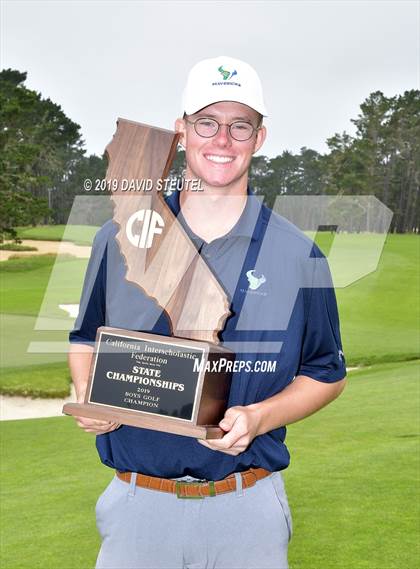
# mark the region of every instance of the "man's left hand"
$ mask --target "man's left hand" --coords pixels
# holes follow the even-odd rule
[[[203,440],[198,440],[199,443],[212,450],[223,452],[227,454],[235,456],[243,452],[257,435],[260,421],[260,414],[256,405],[250,405],[248,406],[237,406],[229,408],[226,412],[224,418],[220,421],[219,425],[226,433],[221,439]]]

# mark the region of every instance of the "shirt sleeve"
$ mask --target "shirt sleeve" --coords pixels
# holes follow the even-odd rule
[[[312,286],[305,291],[307,299],[307,315],[301,357],[301,364],[298,371],[298,375],[304,375],[319,381],[329,383],[335,382],[344,378],[346,374],[345,360],[342,347],[338,312],[335,293],[331,276],[327,261],[318,249],[310,260],[314,263]]]
[[[106,315],[106,284],[107,262],[107,247],[98,234],[95,238],[84,281],[80,304],[79,313],[75,323],[74,329],[69,333],[69,339],[71,343],[82,343],[91,344],[95,342],[97,328],[101,326],[105,325]]]

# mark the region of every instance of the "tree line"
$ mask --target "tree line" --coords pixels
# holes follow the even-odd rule
[[[345,132],[335,134],[327,140],[328,151],[324,154],[303,146],[298,154],[286,150],[272,159],[263,155],[253,157],[250,172],[250,182],[256,193],[264,196],[265,203],[272,206],[277,195],[374,195],[394,213],[390,231],[400,233],[420,231],[419,183],[420,179],[420,91],[414,89],[392,97],[387,97],[380,91],[373,92],[360,106],[360,113],[352,122],[356,128],[353,137]],[[0,238],[15,237],[15,226],[35,224],[41,222],[66,223],[75,195],[86,195],[83,185],[84,178],[101,179],[105,177],[107,163],[104,156],[86,155],[79,125],[67,117],[61,107],[24,86],[28,74],[7,68],[0,73]],[[179,151],[175,159],[171,174],[180,177],[185,166],[185,152]]]

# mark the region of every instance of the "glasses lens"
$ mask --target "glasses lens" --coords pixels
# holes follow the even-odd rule
[[[252,136],[254,129],[250,123],[238,121],[231,124],[230,129],[231,136],[235,139],[239,141],[243,141],[248,140]]]
[[[195,123],[195,129],[198,135],[205,137],[212,137],[217,133],[218,129],[218,123],[212,119],[203,118],[199,119]]]

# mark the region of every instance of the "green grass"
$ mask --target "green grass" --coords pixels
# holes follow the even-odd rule
[[[420,335],[418,324],[420,320],[420,273],[419,269],[420,253],[420,235],[389,235],[376,271],[347,287],[336,290],[339,307],[344,350],[350,364],[373,363],[419,358]]]
[[[71,328],[73,320],[69,319],[58,320],[54,320],[53,324],[57,326],[61,326],[63,330],[52,330],[48,331],[40,330],[36,330],[37,319],[31,316],[2,314],[0,322],[0,357],[1,369],[6,368],[24,368],[28,366],[52,363],[64,362],[66,357],[64,351],[64,347],[67,348],[68,336],[68,330],[64,327]],[[43,353],[27,351],[33,342],[50,343],[52,348]],[[56,350],[57,342],[63,343],[63,349],[61,352]],[[0,386],[2,377],[0,372]],[[30,373],[27,374],[30,380]]]
[[[12,259],[1,263],[2,272],[0,282],[1,286],[0,357],[1,368],[0,381],[0,393],[52,397],[67,396],[70,388],[70,380],[66,364],[66,353],[69,331],[73,326],[74,320],[68,317],[67,313],[58,307],[61,303],[78,303],[84,274],[86,269],[87,259],[80,259],[67,255],[60,256],[57,260],[55,255],[37,255],[29,257]],[[27,350],[33,349],[33,343],[38,343],[45,353],[39,353]],[[51,366],[43,369],[42,364]]]
[[[24,273],[38,269],[48,267],[51,269],[55,262],[56,256],[55,254],[41,254],[43,255],[19,256],[12,256],[8,260],[1,263],[2,283],[2,294],[8,292],[4,289],[3,284],[4,274],[9,273]]]
[[[319,232],[316,236],[316,242],[328,257],[334,280],[340,316],[342,338],[347,361],[349,365],[355,365],[406,360],[420,357],[420,333],[418,323],[420,319],[420,236],[412,234],[397,235],[391,234],[387,236],[377,269],[372,271],[372,248],[380,247],[380,236],[369,234],[340,234],[335,236],[327,232]],[[362,265],[371,271],[366,276],[358,275],[357,267]],[[338,240],[339,253],[334,253],[334,239]],[[344,285],[349,280],[353,283]]]
[[[286,485],[292,508],[295,536],[291,543],[290,557],[292,569],[414,569],[418,567],[419,479],[419,361],[399,364],[387,364],[351,373],[345,392],[337,401],[312,417],[289,427],[287,439],[292,458],[290,468],[285,471]]]
[[[70,385],[71,379],[67,363],[65,361],[57,363],[47,363],[35,365],[28,365],[23,368],[19,367],[2,368],[0,380],[0,393],[6,395],[16,395],[32,397],[55,398],[62,398],[67,397],[70,393]]]
[[[419,428],[418,398],[419,394],[418,361],[398,364],[387,364],[351,373],[347,388],[338,400],[312,417],[289,427],[287,441],[292,457],[291,465],[284,473],[294,524],[294,535],[290,548],[291,569],[417,569],[418,554],[419,464],[418,444]],[[99,545],[94,516],[94,503],[112,476],[112,471],[99,463],[94,446],[94,438],[77,429],[72,418],[58,418],[2,422],[1,459],[2,478],[0,508],[3,536],[1,547],[1,566],[5,569],[84,569],[94,566]]]
[[[57,304],[66,303],[78,303],[83,279],[87,264],[87,259],[81,259],[68,255],[35,255],[33,256],[10,259],[1,263],[1,312],[9,314],[17,314],[38,316],[43,299],[49,284],[48,299],[51,309],[47,315],[51,316],[62,317],[64,314]]]
[[[19,239],[58,241],[64,240],[73,242],[80,245],[91,245],[93,238],[99,227],[95,226],[73,225],[42,225],[34,227],[16,227]]]
[[[0,244],[0,250],[13,251],[37,251],[37,248],[32,246],[22,245],[17,243],[9,242],[11,243],[6,243]]]
[[[94,508],[97,497],[112,476],[111,470],[101,466],[94,448],[94,437],[83,432],[77,428],[72,418],[58,418],[2,422],[1,453],[1,464],[2,478],[0,508],[2,534],[0,566],[5,569],[87,569],[94,566],[99,540],[95,527]]]

